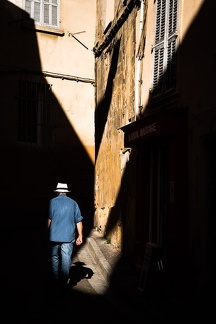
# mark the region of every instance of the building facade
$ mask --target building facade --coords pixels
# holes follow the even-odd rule
[[[86,222],[92,223],[93,212],[94,152],[94,58],[93,50],[95,33],[95,16],[96,8],[94,0],[87,1],[69,0],[16,0],[10,1],[2,0],[0,6],[1,42],[0,65],[0,98],[1,114],[0,141],[2,161],[2,170],[0,178],[2,203],[5,207],[4,225],[40,226],[43,218],[46,214],[47,201],[52,197],[58,182],[66,182],[71,190],[71,197],[75,198],[79,203]]]
[[[215,167],[216,157],[215,149],[216,141],[216,110],[214,94],[215,84],[215,61],[216,45],[213,39],[215,27],[214,10],[216,5],[214,1],[194,0],[140,0],[105,1],[97,0],[96,33],[94,50],[95,58],[96,103],[95,118],[95,212],[94,225],[100,231],[130,259],[140,272],[143,266],[144,254],[147,243],[153,243],[160,247],[162,261],[168,283],[176,295],[189,291],[195,294],[215,286],[215,268],[214,253],[216,245],[214,238],[215,222],[216,171]]]

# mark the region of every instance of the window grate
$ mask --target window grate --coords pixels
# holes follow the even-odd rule
[[[52,98],[52,93],[50,85],[37,82],[27,81],[20,81],[19,86],[19,94],[18,117],[18,142],[21,144],[26,145],[31,147],[44,148],[49,150],[53,148],[54,144],[54,102]]]

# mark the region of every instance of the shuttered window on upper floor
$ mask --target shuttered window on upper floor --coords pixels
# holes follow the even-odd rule
[[[24,2],[24,9],[30,16],[35,22],[43,26],[48,26],[54,28],[58,28],[59,26],[59,14],[60,0],[23,0]]]
[[[151,97],[156,97],[164,94],[175,89],[176,81],[176,60],[177,38],[177,20],[178,0],[156,0],[156,9],[155,32],[155,43],[153,47],[154,58],[153,75],[153,81]]]

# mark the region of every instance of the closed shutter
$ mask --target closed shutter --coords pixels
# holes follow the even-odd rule
[[[153,89],[152,96],[161,96],[164,92],[169,91],[175,87],[176,61],[177,33],[177,10],[178,0],[156,0],[156,12],[155,35],[155,45],[153,46],[154,54],[153,82]]]
[[[57,7],[58,9],[57,4],[57,0],[53,0],[52,11],[52,18],[51,22],[53,26],[57,26],[58,24],[58,12]]]
[[[44,22],[45,24],[49,24],[49,15],[50,17],[49,10],[49,6],[48,2],[45,1],[44,4],[44,10],[43,14]]]
[[[33,13],[34,12],[33,16],[35,21],[38,22],[40,22],[40,12],[41,14],[40,2],[38,1],[34,1],[33,6],[34,4],[34,9]]]
[[[165,86],[166,84],[166,90],[170,90],[174,88],[175,87],[176,75],[176,59],[177,39],[177,0],[170,0],[168,20],[168,40],[167,61],[167,66],[166,81]]]
[[[25,0],[25,4],[24,8],[26,12],[30,15],[31,18],[35,20],[35,22],[45,26],[56,27],[58,27],[58,23],[59,19],[58,20],[59,4],[59,0]]]

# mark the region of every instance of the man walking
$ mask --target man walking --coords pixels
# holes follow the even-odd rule
[[[78,203],[73,199],[68,197],[66,193],[70,192],[66,183],[58,183],[55,192],[57,193],[57,197],[51,199],[49,204],[48,227],[49,235],[51,258],[51,267],[52,277],[56,283],[66,285],[70,281],[69,275],[73,250],[73,244],[76,243],[76,245],[81,245],[83,241],[83,219]]]

